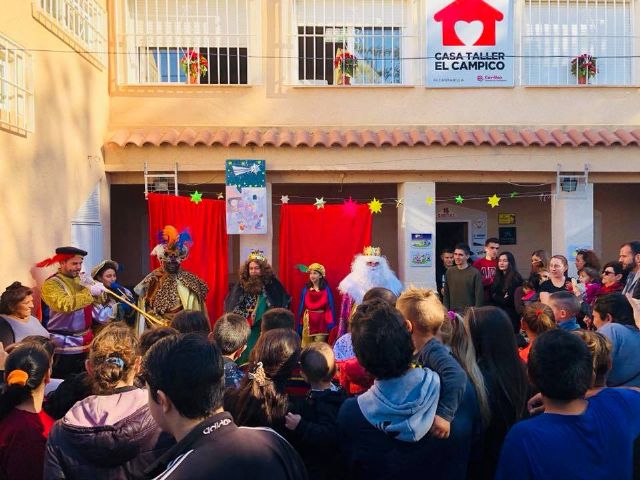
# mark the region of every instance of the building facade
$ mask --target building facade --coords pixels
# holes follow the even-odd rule
[[[34,198],[51,182],[67,185],[63,170],[81,176],[82,187],[63,194],[64,211],[55,214],[68,225],[90,196],[97,180],[111,193],[100,198],[104,251],[128,265],[124,283],[133,283],[148,270],[148,241],[145,222],[144,171],[178,172],[179,192],[184,195],[196,189],[213,198],[223,190],[225,159],[265,159],[272,204],[268,235],[230,238],[231,276],[237,271],[241,251],[250,246],[264,248],[277,266],[279,198],[287,194],[294,202],[313,203],[316,196],[339,202],[350,196],[360,202],[383,199],[382,213],[374,215],[373,238],[406,283],[433,285],[435,268],[411,267],[411,233],[432,233],[436,249],[463,240],[479,251],[487,236],[503,237],[526,274],[531,251],[539,248],[569,256],[577,247],[593,247],[605,260],[614,259],[620,242],[638,237],[638,223],[631,214],[640,204],[640,106],[636,27],[640,17],[634,0],[606,4],[583,0],[524,1],[472,0],[482,6],[457,14],[451,27],[463,46],[481,43],[491,27],[501,43],[503,30],[508,32],[504,57],[479,56],[479,62],[507,64],[496,75],[473,75],[471,83],[435,87],[436,68],[463,68],[433,51],[434,19],[450,2],[430,0],[114,0],[105,5],[106,66],[101,70],[66,43],[67,55],[38,51],[38,42],[14,26],[24,22],[46,42],[59,42],[28,8],[13,7],[15,22],[1,20],[0,31],[23,43],[36,64],[62,57],[79,68],[54,66],[63,78],[56,84],[39,67],[33,71],[35,118],[46,123],[25,136],[1,131],[6,144],[56,151],[52,161],[44,152],[17,155],[15,162],[35,167],[46,159],[51,175],[29,182],[29,191],[19,191],[38,216],[33,222],[52,217]],[[57,244],[71,239],[70,229],[51,228],[34,240],[23,219],[24,230],[14,242],[32,247],[11,267],[25,269]],[[65,144],[95,149],[95,176],[84,177],[83,159],[72,160]],[[67,117],[81,129],[84,142],[73,142],[64,126]],[[351,71],[343,53],[358,57],[358,66]],[[47,113],[45,102],[57,102],[61,111]],[[585,54],[595,67],[582,76]],[[487,202],[494,194],[502,200],[494,209]],[[491,12],[506,4],[509,11],[501,16]],[[74,75],[80,76],[85,88],[77,88]],[[491,84],[500,76],[508,85]],[[72,104],[78,116],[63,109]]]

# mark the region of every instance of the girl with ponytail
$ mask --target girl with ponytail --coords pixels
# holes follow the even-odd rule
[[[50,434],[45,463],[45,478],[85,479],[121,479],[141,476],[143,470],[156,460],[174,441],[168,435],[163,434],[151,416],[147,401],[147,392],[133,385],[140,366],[140,358],[137,352],[138,342],[132,330],[123,322],[108,323],[94,338],[91,344],[88,359],[85,364],[95,395],[91,395],[76,403],[61,420],[57,421]]]
[[[34,342],[26,342],[15,347],[6,359],[4,384],[0,392],[0,478],[17,479],[43,479],[43,467],[47,437],[54,422],[42,409],[45,387],[50,378],[51,364],[51,356],[43,346]]]

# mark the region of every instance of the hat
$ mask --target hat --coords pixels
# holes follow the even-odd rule
[[[166,225],[158,234],[159,242],[150,254],[156,256],[161,261],[165,260],[168,256],[175,256],[178,261],[181,262],[187,258],[190,248],[193,244],[189,231],[186,229],[180,232],[172,225]]]
[[[300,264],[296,265],[296,268],[301,271],[301,272],[306,273],[310,271],[315,271],[319,272],[324,278],[326,275],[326,271],[324,266],[318,263],[313,263],[307,266]]]
[[[83,257],[87,255],[87,252],[79,248],[71,246],[63,246],[65,247],[60,247],[55,250],[56,255],[37,263],[36,267],[42,268],[45,267],[68,260],[76,256],[80,256]]]
[[[108,269],[112,269],[117,272],[119,269],[119,264],[112,260],[108,259],[103,261],[94,267],[91,271],[91,278],[95,279]]]

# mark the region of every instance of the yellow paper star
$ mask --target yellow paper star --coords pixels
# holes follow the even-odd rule
[[[368,203],[368,205],[369,209],[372,214],[377,213],[381,213],[382,207],[382,203],[374,197],[372,201]]]
[[[498,207],[500,200],[502,199],[495,194],[493,196],[489,197],[488,196],[488,201],[487,203],[493,208]]]
[[[433,197],[427,197],[426,200],[426,204],[430,206],[433,204]]]
[[[323,197],[319,198],[316,198],[316,202],[314,204],[318,210],[321,209],[323,209],[325,206],[326,200],[325,202]]]

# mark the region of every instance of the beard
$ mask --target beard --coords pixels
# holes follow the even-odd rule
[[[245,293],[253,295],[257,295],[262,293],[264,286],[264,282],[261,276],[251,276],[247,279],[242,281],[242,287]]]

